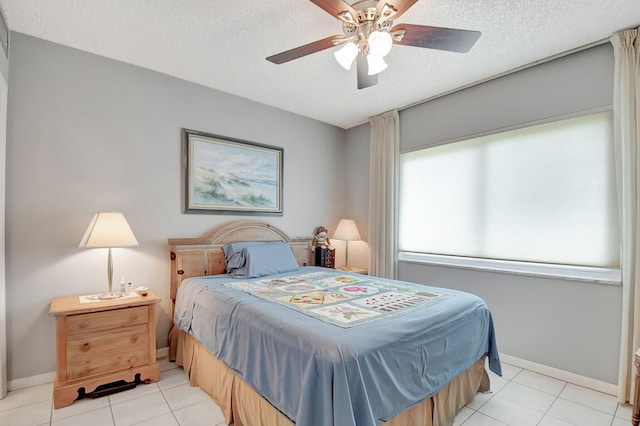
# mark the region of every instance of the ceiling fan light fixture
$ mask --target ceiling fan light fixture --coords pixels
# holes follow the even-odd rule
[[[383,58],[372,54],[368,54],[367,57],[368,71],[368,75],[375,75],[383,71],[387,68],[388,64],[385,62]]]
[[[335,48],[334,55],[339,64],[349,71],[356,61],[358,89],[363,89],[377,84],[378,80],[377,74],[386,69],[387,65],[383,58],[388,54],[394,44],[454,52],[465,53],[471,49],[481,35],[479,31],[411,24],[393,24],[396,20],[418,1],[416,0],[310,0],[314,4],[342,22],[342,35],[333,35],[265,58],[275,64],[282,64],[326,49]]]
[[[347,70],[350,70],[352,64],[358,54],[358,48],[354,42],[348,42],[340,49],[334,53],[335,58],[340,65]]]
[[[374,31],[368,36],[369,53],[381,58],[385,56],[390,52],[392,45],[393,40],[391,35],[387,32],[381,31]]]

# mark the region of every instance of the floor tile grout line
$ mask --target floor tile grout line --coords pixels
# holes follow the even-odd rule
[[[175,409],[171,409],[171,406],[169,406],[172,411],[179,411],[189,407],[191,407],[197,404],[199,404],[208,400],[210,400],[214,403],[219,406],[217,403],[207,395],[207,399],[202,399],[204,400],[194,402],[189,404]],[[167,404],[169,404],[168,402],[167,400]],[[165,399],[166,401],[166,396]]]
[[[510,379],[505,379],[503,378],[507,383],[497,391],[495,391],[495,392],[490,389],[489,393],[493,394],[477,408],[479,409],[471,409],[475,412],[465,420],[461,425],[462,426],[469,421],[472,416],[478,413],[481,415],[486,416],[501,423],[505,424],[506,423],[499,421],[501,420],[496,419],[481,412],[479,410],[493,398],[512,381],[513,377]]]
[[[19,408],[25,407],[38,404],[49,401],[53,404],[53,399],[51,398],[46,398],[48,399],[43,399],[38,401],[34,401],[20,405],[11,408],[5,409],[0,409],[0,413],[13,410]]]
[[[110,411],[112,420],[115,426],[115,417],[113,411],[113,406],[125,403],[129,401],[144,397],[154,393],[158,392],[162,393],[162,391],[158,386],[158,389],[142,395],[137,396],[123,401],[114,403],[110,400],[108,395],[106,396],[108,404],[102,407],[98,407],[87,411],[75,414],[73,416],[69,416],[64,419],[69,418],[80,416],[91,412],[99,410],[108,406]],[[52,404],[49,424],[52,424],[53,420],[53,415],[54,409]],[[167,404],[170,410],[173,411],[170,406],[163,393],[163,398]],[[152,418],[158,417],[157,415]],[[28,405],[33,405],[32,403]]]
[[[476,414],[478,411],[469,407],[467,408],[469,408],[474,412],[469,416],[462,422],[460,426],[464,426],[469,420],[472,416]],[[455,419],[454,417],[454,421],[455,423]]]
[[[109,409],[111,416],[112,423],[114,426],[116,425],[115,416],[113,412],[113,408],[110,399],[108,399],[108,403]],[[106,397],[108,398],[108,396]]]
[[[109,407],[111,412],[111,404],[109,403],[109,404],[104,406],[95,408],[72,415],[59,419],[60,420],[64,420],[79,416]],[[53,422],[53,414],[55,410],[52,406],[50,417],[50,424],[54,423]],[[112,419],[113,417],[113,412],[112,414]]]
[[[557,399],[561,399],[561,400],[579,405],[583,407],[589,408],[600,413],[611,416],[616,417],[615,412],[615,410],[613,414],[584,404],[583,403],[564,398],[559,395],[558,395]]]
[[[560,392],[555,397],[553,401],[544,413],[540,420],[538,421],[538,425],[548,416],[552,418],[556,418],[555,417],[550,415],[549,413],[551,409],[558,400],[559,398],[560,400],[560,395],[568,385],[568,382],[565,382],[565,384]]]
[[[144,422],[147,422],[151,420],[156,419],[168,413],[163,413],[158,415],[144,419],[130,425],[131,426],[139,425],[140,424]],[[179,424],[178,420],[173,416],[177,423]],[[173,411],[171,409],[170,413],[173,415]],[[115,420],[114,423],[115,425]]]
[[[171,414],[175,420],[178,425],[180,425],[180,422],[177,418],[174,411],[169,403],[161,388],[161,394],[170,410]]]
[[[478,413],[493,420],[506,426],[515,426],[508,423],[503,422],[503,421],[489,415],[478,411]]]
[[[482,412],[479,410],[483,407],[495,396],[499,396],[513,404],[517,404],[542,414],[539,421],[535,424],[539,425],[544,419],[555,402],[560,398],[559,396],[569,383],[549,376],[544,376],[563,382],[564,384],[561,391],[557,395],[549,393],[531,386],[519,382],[514,380],[521,374],[526,371],[530,371],[531,370],[521,369],[518,373],[506,381],[505,385],[501,387],[498,391],[492,393],[495,394],[482,404],[476,411],[483,415],[508,426],[513,426],[489,415]],[[511,383],[515,383],[522,386],[554,397],[554,400],[548,408],[543,413],[525,405],[519,403],[503,396],[499,394]]]
[[[157,382],[149,384],[144,384],[144,386],[147,386],[156,385],[157,389],[157,390],[147,392],[141,395],[130,397],[132,398],[118,402],[112,402],[111,399],[108,399],[110,405],[117,405],[121,404],[144,397],[157,392],[161,392],[161,391],[158,385],[157,387]],[[126,392],[126,389],[125,391],[112,394],[113,395],[115,395],[121,393]],[[107,398],[111,397],[107,394]]]
[[[562,394],[566,389],[569,385],[571,385],[586,389],[600,394],[607,395],[606,393],[594,390],[586,387],[573,384],[569,382],[565,382],[565,385],[554,401],[554,403],[559,399],[584,407],[589,408],[603,414],[613,416],[613,419],[615,419],[618,408],[620,405],[616,400],[616,407],[614,410],[613,414],[585,404],[581,402],[575,401],[562,396]],[[625,420],[624,418],[621,419]]]
[[[183,383],[179,383],[175,384],[163,389],[159,387],[161,392],[162,391],[172,389],[176,387],[181,386],[187,384],[187,385],[189,384],[188,380]]]
[[[616,417],[617,408],[621,404],[617,403],[616,409],[613,414],[587,405],[583,403],[564,398],[561,395],[571,383],[569,382],[554,378],[555,377],[547,376],[543,375],[543,376],[562,381],[564,384],[560,392],[556,395],[550,393],[526,384],[515,381],[513,382],[520,385],[537,391],[542,392],[548,395],[554,396],[554,400],[547,410],[544,413],[538,424],[543,421],[546,416],[554,418],[556,417],[549,415],[549,412],[555,403],[559,400],[561,400],[576,404],[577,405],[588,408],[608,416],[612,416],[611,425]],[[588,390],[593,390],[579,385],[571,384]],[[497,392],[499,392],[507,386],[506,385]],[[594,391],[606,395],[608,395],[602,392]],[[521,372],[530,370],[523,369]],[[518,376],[516,375],[513,379],[514,379]],[[621,419],[625,420],[624,418]]]

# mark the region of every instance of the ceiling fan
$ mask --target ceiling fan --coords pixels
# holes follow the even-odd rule
[[[379,73],[388,67],[383,58],[391,49],[392,44],[396,44],[465,53],[470,50],[481,35],[480,31],[473,31],[449,28],[406,24],[393,25],[393,19],[396,19],[419,0],[362,0],[351,5],[342,0],[310,0],[315,4],[341,21],[344,34],[331,36],[266,58],[270,62],[280,64],[339,45],[344,46],[334,53],[337,60],[347,71],[356,59],[358,90],[377,84]]]

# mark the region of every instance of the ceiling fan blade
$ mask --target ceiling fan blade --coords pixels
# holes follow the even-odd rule
[[[337,18],[340,13],[344,11],[351,13],[352,17],[357,17],[357,13],[354,8],[343,0],[310,0],[315,4],[333,16]]]
[[[378,2],[377,9],[379,15],[384,5],[388,4],[398,11],[393,14],[392,19],[396,19],[417,2],[419,0],[381,0]]]
[[[332,36],[283,52],[267,57],[266,59],[271,62],[277,64],[281,64],[301,57],[327,49],[336,46],[335,41],[339,42],[347,37],[341,36]]]
[[[367,60],[365,55],[359,54],[357,57],[357,85],[358,89],[361,89],[376,85],[378,82],[378,75],[368,75],[368,65]]]
[[[401,41],[393,41],[396,44],[464,53],[469,51],[481,35],[482,32],[440,27],[425,26],[410,24],[398,24],[390,30],[391,33],[401,30],[407,31]]]

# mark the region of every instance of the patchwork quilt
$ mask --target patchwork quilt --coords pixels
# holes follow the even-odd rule
[[[239,282],[235,281],[224,283],[226,287],[233,288],[282,305],[339,327],[352,327],[436,303],[454,295],[433,292],[407,285],[401,282],[388,282],[375,277],[341,274],[333,269],[326,272],[315,272],[292,275],[282,277]]]

